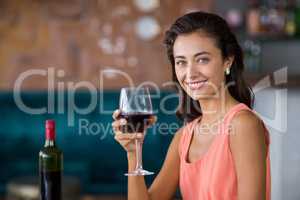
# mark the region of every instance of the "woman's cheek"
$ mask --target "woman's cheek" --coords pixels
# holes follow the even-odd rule
[[[211,79],[210,80],[216,83],[222,82],[222,78],[224,75],[222,68],[221,69],[220,64],[216,63],[212,63],[211,65],[207,67],[208,70],[206,72],[207,76]]]
[[[184,74],[183,70],[177,69],[176,68],[175,72],[177,79],[178,80],[181,85],[183,81]]]

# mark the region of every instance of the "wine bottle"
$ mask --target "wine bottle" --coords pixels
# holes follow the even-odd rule
[[[295,17],[296,31],[296,37],[298,37],[299,39],[300,35],[300,6],[298,2],[296,5],[295,13]]]
[[[287,36],[294,36],[296,32],[296,23],[295,18],[296,4],[295,0],[288,0],[286,9],[287,11],[286,18],[285,31]]]
[[[57,147],[55,141],[56,134],[55,133],[55,120],[47,120],[45,127],[45,134],[46,138],[44,147],[42,149],[39,153],[39,170],[40,192],[40,200],[62,200],[62,188],[61,181],[62,177],[63,161],[63,155],[61,151]]]
[[[246,22],[247,30],[248,34],[252,36],[256,36],[259,35],[261,27],[260,21],[260,17],[261,13],[259,6],[259,1],[257,0],[251,0],[250,3],[250,8],[247,13]]]

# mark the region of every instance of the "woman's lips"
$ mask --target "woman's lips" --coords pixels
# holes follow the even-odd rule
[[[202,88],[202,86],[208,81],[206,80],[202,80],[200,81],[196,81],[186,82],[186,83],[191,90],[197,90],[201,88]]]

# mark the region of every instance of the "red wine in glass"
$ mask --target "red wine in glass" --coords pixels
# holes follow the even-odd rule
[[[150,118],[153,114],[151,98],[150,97],[150,93],[148,89],[143,87],[136,88],[122,88],[120,95],[120,103],[119,108],[121,112],[120,118],[125,118],[127,122],[126,125],[122,125],[120,128],[123,133],[146,133],[147,124]],[[142,162],[142,153],[143,139],[135,139],[136,149],[136,157],[137,159],[136,168],[134,171],[126,173],[125,176],[138,176],[151,175],[154,173],[143,169]]]
[[[120,116],[120,118],[122,118],[126,119],[127,123],[126,125],[122,125],[120,128],[123,133],[144,133],[145,129],[149,122],[149,119],[154,115],[150,113],[121,113]]]

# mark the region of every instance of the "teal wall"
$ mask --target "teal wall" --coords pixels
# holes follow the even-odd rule
[[[16,104],[12,92],[2,91],[0,97],[0,193],[4,193],[6,183],[12,178],[27,175],[38,175],[38,153],[44,142],[44,123],[46,119],[55,119],[57,124],[57,143],[64,153],[64,174],[78,177],[80,179],[84,193],[125,193],[127,188],[125,173],[127,169],[126,155],[120,145],[115,142],[111,128],[112,119],[110,110],[112,111],[118,107],[119,91],[106,91],[97,93],[97,107],[87,114],[81,114],[75,113],[74,118],[74,126],[68,126],[68,112],[60,114],[58,111],[58,102],[70,111],[76,108],[67,101],[68,97],[65,92],[63,101],[57,101],[57,93],[55,93],[55,102],[48,101],[55,107],[54,113],[34,114],[29,114],[21,110]],[[169,144],[175,130],[176,126],[180,126],[180,122],[175,118],[175,109],[179,102],[172,92],[163,91],[158,98],[153,98],[153,105],[154,109],[158,109],[158,120],[157,125],[148,130],[144,146],[144,165],[146,169],[158,172],[161,166]],[[38,108],[47,106],[47,91],[39,91],[37,92],[23,92],[21,97],[24,104],[33,108]],[[86,92],[76,92],[75,99],[75,106],[82,108],[86,108],[89,104],[91,100],[91,95]],[[89,126],[93,132],[84,131],[80,126],[79,120],[88,120],[89,124],[95,123],[94,127]],[[164,113],[160,107],[160,104],[171,113]],[[148,184],[152,181],[155,176],[151,176],[146,179]],[[107,112],[106,114],[98,110],[102,105]],[[173,131],[165,127],[172,124]],[[96,130],[102,125],[103,131]],[[107,133],[103,130],[109,128]],[[103,99],[99,98],[102,94]],[[160,125],[164,126],[159,129]]]

